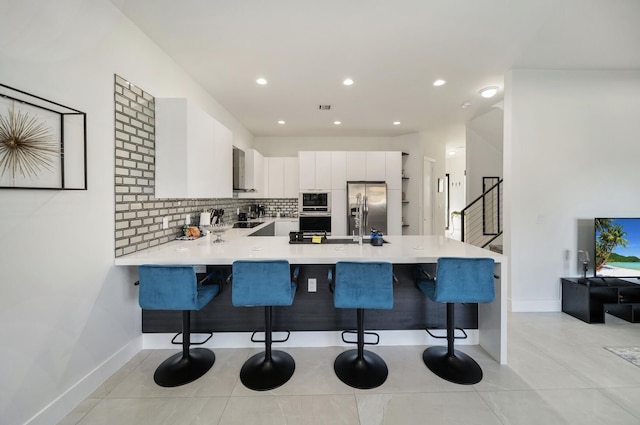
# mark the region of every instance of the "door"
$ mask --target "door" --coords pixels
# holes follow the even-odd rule
[[[435,165],[435,160],[424,156],[423,163],[423,235],[434,235],[434,194],[433,185],[434,180],[433,176]]]

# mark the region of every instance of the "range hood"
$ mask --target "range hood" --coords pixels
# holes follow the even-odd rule
[[[233,147],[233,192],[255,192],[255,189],[251,188],[247,188],[245,185],[245,152],[239,148]]]

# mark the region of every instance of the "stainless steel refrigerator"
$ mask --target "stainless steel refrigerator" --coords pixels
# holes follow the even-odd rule
[[[361,194],[363,208],[364,236],[368,236],[372,227],[385,234],[387,233],[387,187],[385,182],[355,181],[347,182],[347,199],[348,211],[347,215],[348,229],[348,235],[352,235],[357,234],[357,229],[355,225],[355,218],[357,214],[357,195]]]

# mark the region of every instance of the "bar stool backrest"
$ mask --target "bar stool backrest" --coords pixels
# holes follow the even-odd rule
[[[494,280],[494,260],[490,258],[461,258],[443,257],[438,259],[436,274],[435,289],[433,301],[447,303],[485,303],[493,301],[495,297]]]
[[[334,302],[335,308],[391,309],[393,305],[393,269],[391,263],[385,262],[357,262],[341,261],[336,263]]]
[[[238,260],[233,263],[232,278],[232,305],[237,306],[285,306],[292,305],[296,289],[296,285],[292,280],[289,261],[283,260]]]
[[[142,265],[138,267],[140,287],[139,294],[139,304],[143,309],[170,310],[199,310],[206,302],[199,302],[198,295],[196,274],[193,266],[171,265]]]

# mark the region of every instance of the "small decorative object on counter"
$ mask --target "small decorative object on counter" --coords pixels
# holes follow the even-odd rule
[[[201,233],[197,226],[190,226],[184,225],[183,228],[183,236],[181,236],[175,239],[182,240],[192,240],[201,237]]]
[[[382,246],[384,242],[382,233],[374,229],[372,229],[370,241],[370,244],[374,246]]]

